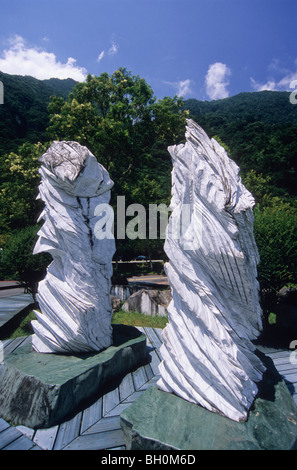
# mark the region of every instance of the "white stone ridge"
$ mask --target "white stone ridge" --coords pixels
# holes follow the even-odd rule
[[[110,295],[112,268],[112,260],[115,250],[114,238],[104,238],[100,241],[94,234],[94,227],[101,216],[95,216],[95,208],[100,204],[108,204],[113,183],[104,167],[100,165],[88,149],[75,142],[53,142],[53,144],[41,158],[39,196],[46,205],[40,217],[44,222],[38,233],[39,237],[33,253],[50,252],[54,260],[49,266],[44,280],[39,283],[37,298],[41,312],[36,312],[37,320],[31,322],[35,333],[32,340],[33,347],[37,352],[72,353],[99,351],[111,345],[112,341],[112,331],[111,324],[112,308]]]
[[[169,322],[163,331],[162,360],[159,368],[161,376],[158,387],[215,412],[222,414],[236,421],[246,420],[249,409],[258,391],[257,383],[261,380],[265,367],[255,354],[255,348],[252,342],[259,336],[262,328],[262,314],[259,302],[259,288],[257,276],[258,253],[253,233],[253,198],[243,185],[239,176],[239,169],[216,140],[209,138],[201,127],[191,120],[187,120],[186,143],[168,148],[173,160],[171,214],[166,234],[165,251],[169,260],[165,267],[172,293],[172,300],[168,308]],[[189,222],[179,238],[175,235],[185,204],[190,214]]]

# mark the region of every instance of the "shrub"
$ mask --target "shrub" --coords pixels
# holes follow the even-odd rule
[[[51,256],[47,253],[44,253],[33,255],[33,251],[37,238],[37,232],[39,227],[35,226],[29,226],[14,232],[4,246],[2,253],[2,257],[0,265],[0,278],[19,281],[24,284],[34,292],[36,283],[40,281],[45,275],[47,266],[51,260]]]
[[[260,256],[260,263],[258,267],[258,274],[260,285],[262,289],[274,292],[291,283],[296,283],[297,279],[297,211],[295,205],[285,202],[279,198],[275,197],[270,199],[269,203],[266,206],[256,205],[255,212],[254,233]]]

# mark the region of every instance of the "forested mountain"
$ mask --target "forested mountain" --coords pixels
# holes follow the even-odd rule
[[[0,79],[4,85],[4,104],[0,106],[0,247],[4,248],[0,276],[27,279],[36,271],[38,262],[32,254],[37,229],[36,222],[41,210],[40,201],[36,201],[39,181],[39,158],[54,139],[75,140],[89,149],[108,170],[115,184],[112,193],[114,209],[117,195],[126,196],[126,206],[135,202],[144,206],[165,203],[168,207],[170,199],[172,162],[166,147],[184,141],[185,117],[190,116],[212,137],[216,138],[227,150],[229,155],[239,165],[244,183],[256,199],[254,231],[260,254],[259,281],[264,291],[279,289],[290,284],[297,284],[297,106],[291,103],[287,92],[260,92],[242,93],[226,99],[213,101],[183,100],[176,97],[156,100],[152,89],[145,80],[122,68],[110,75],[104,72],[98,77],[89,75],[84,83],[76,83],[72,80],[37,80],[31,77],[10,76],[0,72]],[[126,238],[117,240],[117,254],[130,260],[139,252],[154,257],[164,257],[163,239],[152,240],[147,237]]]
[[[288,123],[297,124],[297,106],[291,105],[289,92],[267,91],[259,92],[243,92],[231,97],[225,98],[220,100],[206,101],[201,101],[194,99],[185,100],[185,106],[189,109],[192,114],[198,117],[209,116],[217,116],[218,122],[221,118],[224,122],[233,121],[253,122],[260,121],[269,124],[282,125]],[[211,124],[215,124],[215,120]]]
[[[297,105],[293,105],[289,99],[289,92],[263,91],[261,92],[242,93],[229,98],[209,102],[192,99],[185,101],[185,107],[197,123],[202,126],[210,136],[218,136],[222,142],[228,146],[229,154],[241,168],[243,175],[252,170],[269,178],[276,193],[297,196]]]
[[[32,143],[44,140],[45,131],[48,125],[48,112],[47,108],[50,100],[50,96],[54,95],[66,98],[76,82],[71,79],[61,80],[53,78],[48,80],[39,80],[29,76],[24,76],[10,75],[0,72],[0,81],[2,81],[4,88],[4,104],[0,105],[0,155],[12,151],[16,151],[21,144],[25,142],[30,142]]]

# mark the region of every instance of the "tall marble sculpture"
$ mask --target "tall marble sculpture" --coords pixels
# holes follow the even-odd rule
[[[33,350],[44,353],[76,353],[98,351],[110,346],[112,342],[112,330],[111,323],[112,309],[110,295],[112,268],[112,260],[115,250],[114,237],[96,237],[96,223],[101,220],[104,213],[104,207],[108,205],[110,198],[110,191],[113,185],[108,173],[87,148],[75,142],[55,141],[41,158],[39,196],[45,204],[44,209],[40,217],[44,222],[39,232],[39,237],[34,249],[34,253],[47,252],[51,253],[53,260],[49,266],[44,280],[39,283],[37,297],[40,310],[35,312],[37,317],[32,323],[34,331],[32,342]]]
[[[255,345],[251,342],[258,337],[262,329],[257,276],[258,253],[253,234],[253,198],[243,185],[239,176],[239,169],[216,140],[212,139],[192,120],[187,120],[186,143],[168,148],[173,160],[171,214],[168,226],[165,247],[169,260],[165,267],[172,292],[172,300],[168,308],[169,322],[163,331],[162,360],[159,368],[161,376],[157,386],[162,390],[173,393],[185,399],[236,421],[245,421],[258,390],[257,384],[262,378],[265,368],[255,353]],[[180,231],[176,230],[183,216],[189,221],[182,225]]]

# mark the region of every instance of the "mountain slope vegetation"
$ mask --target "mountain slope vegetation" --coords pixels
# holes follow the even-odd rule
[[[11,76],[0,72],[0,79],[4,85],[4,104],[0,106],[0,245],[3,249],[0,277],[16,277],[15,266],[22,255],[22,264],[28,276],[35,265],[30,258],[37,230],[36,222],[41,209],[40,201],[36,201],[39,181],[39,158],[54,139],[75,140],[88,147],[108,170],[115,183],[112,205],[118,195],[124,195],[128,204],[135,203],[144,205],[164,203],[168,205],[170,200],[172,164],[167,146],[183,142],[186,117],[191,117],[212,137],[216,138],[227,150],[230,157],[239,165],[243,182],[255,197],[255,236],[260,253],[259,280],[263,290],[275,292],[283,286],[297,285],[297,106],[290,103],[288,92],[251,92],[216,101],[183,100],[177,97],[156,100],[152,90],[145,80],[122,68],[109,75],[104,73],[97,77],[89,75],[84,83],[76,83],[72,80],[37,80],[31,77]],[[153,240],[138,238],[132,239],[117,240],[117,254],[129,259],[140,253],[156,258],[164,257],[163,239]],[[22,240],[26,240],[26,251],[21,253]]]
[[[61,80],[52,78],[48,80],[39,80],[29,76],[23,76],[11,75],[0,72],[0,80],[3,84],[4,88],[4,104],[0,106],[0,155],[17,150],[20,145],[26,142],[34,143],[45,140],[45,132],[48,125],[48,105],[52,95],[60,96],[66,98],[74,86],[76,82],[71,79]]]

